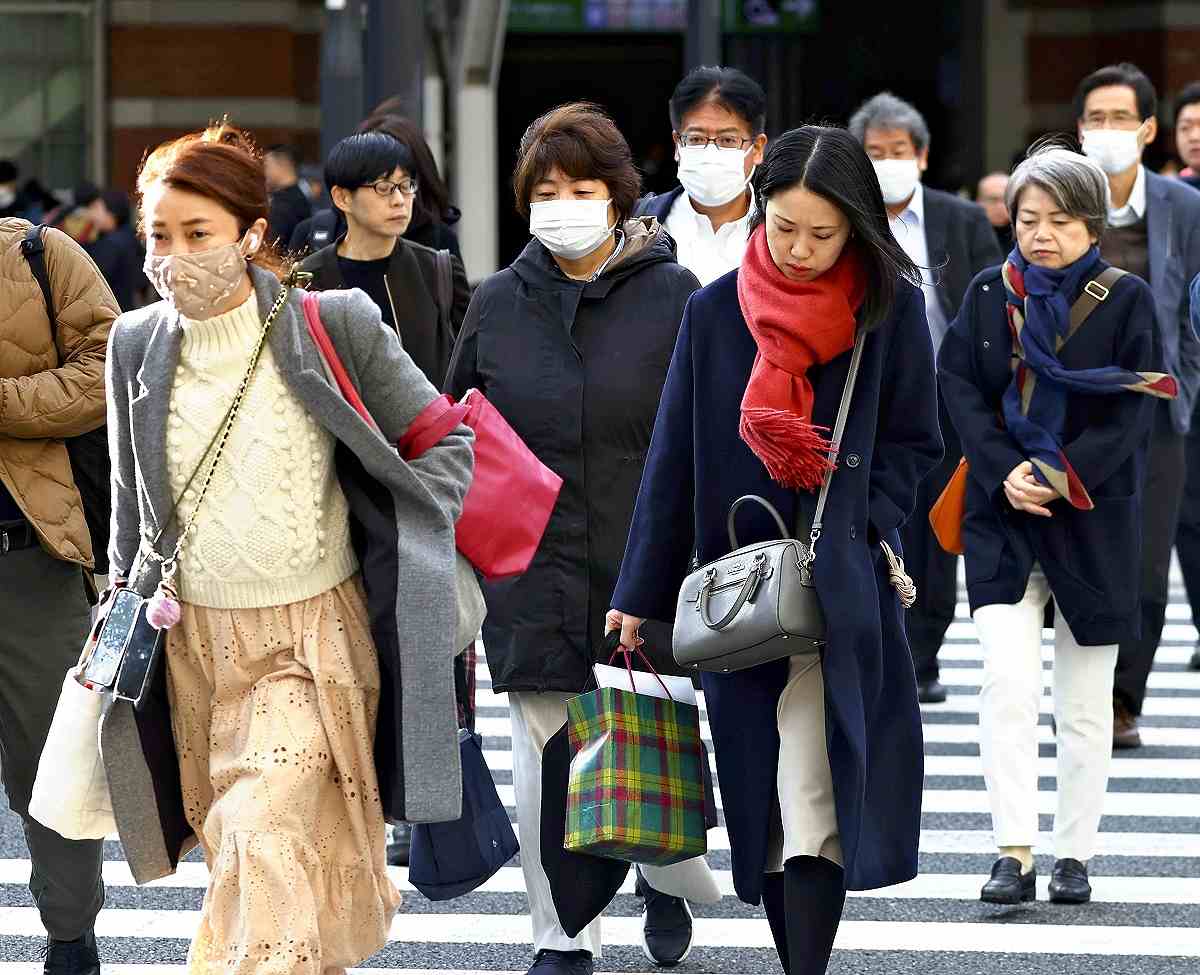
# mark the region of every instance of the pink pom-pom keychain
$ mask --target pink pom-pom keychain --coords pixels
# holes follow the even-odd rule
[[[159,583],[154,594],[150,599],[147,606],[146,617],[147,622],[156,629],[161,630],[169,629],[180,622],[181,610],[177,593],[172,582],[165,579]]]

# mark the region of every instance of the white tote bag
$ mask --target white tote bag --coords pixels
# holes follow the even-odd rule
[[[99,725],[103,701],[103,695],[83,686],[75,679],[76,669],[67,672],[48,736],[40,759],[29,808],[30,815],[41,824],[71,840],[99,839],[116,832],[116,828],[108,785],[99,747]]]

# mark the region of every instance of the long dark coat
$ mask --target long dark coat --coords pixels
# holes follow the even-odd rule
[[[349,505],[351,536],[362,568],[371,628],[380,665],[381,690],[373,753],[384,813],[391,821],[446,821],[461,815],[460,762],[453,691],[454,620],[454,525],[473,474],[472,432],[461,425],[414,462],[402,461],[392,445],[438,393],[403,351],[393,331],[382,324],[377,307],[359,290],[330,293],[322,298],[321,317],[350,376],[384,435],[368,426],[329,382],[305,323],[300,292],[293,292],[273,325],[267,342],[284,382],[315,419],[334,436],[337,474]],[[158,551],[172,552],[178,535],[178,519],[168,519],[173,499],[166,473],[165,445],[168,404],[182,337],[177,314],[162,302],[122,316],[112,330],[107,357],[109,428],[113,457],[113,528],[109,552],[113,572],[128,576],[141,543],[166,528]],[[136,713],[126,701],[110,701],[101,724],[101,745],[119,833],[134,879],[140,884],[170,874],[195,841],[184,810],[163,665],[143,710]],[[265,318],[281,287],[273,275],[252,266],[259,314]],[[142,578],[140,590],[147,596],[159,580],[156,563]]]
[[[1005,309],[1006,293],[998,266],[977,275],[939,353],[939,378],[950,415],[961,438],[970,468],[964,534],[967,585],[972,610],[988,604],[1014,604],[1023,597],[1033,563],[1038,562],[1047,576],[1055,601],[1080,645],[1105,645],[1136,638],[1139,625],[1139,573],[1130,569],[1141,564],[1141,482],[1157,399],[1142,394],[1070,395],[1062,440],[1065,452],[1096,506],[1084,512],[1062,501],[1052,502],[1050,520],[1014,510],[1001,488],[1009,473],[1027,458],[999,421],[1002,398],[1012,379],[1012,342]],[[1069,370],[1119,365],[1132,371],[1161,371],[1163,358],[1151,289],[1140,277],[1126,274],[1058,353],[1061,361]],[[1109,265],[1099,262],[1096,276]]]
[[[450,369],[446,390],[459,397],[472,386],[482,391],[541,460],[564,479],[562,491],[532,566],[520,579],[484,586],[488,610],[482,634],[495,691],[579,691],[587,681],[593,652],[599,646],[626,539],[660,395],[687,299],[699,286],[693,274],[675,262],[674,242],[649,219],[627,225],[640,227],[622,259],[590,284],[566,278],[542,243],[532,240],[512,266],[484,280],[474,295]],[[656,664],[678,673],[670,656],[670,629],[647,631],[647,648]]]
[[[916,874],[923,770],[923,742],[913,666],[905,637],[903,614],[877,543],[882,536],[898,551],[897,528],[910,516],[917,484],[941,457],[932,351],[921,292],[903,283],[889,319],[868,337],[843,442],[841,462],[833,480],[815,568],[817,588],[827,617],[828,639],[823,658],[828,749],[848,889],[869,889],[903,882]],[[727,552],[726,517],[733,500],[748,493],[769,499],[790,525],[797,520],[798,495],[778,486],[738,435],[740,406],[757,350],[739,307],[736,270],[697,293],[689,303],[661,403],[614,605],[620,610],[651,619],[671,620],[694,548],[702,564]],[[787,678],[787,659],[729,675],[703,674],[730,839],[735,890],[749,904],[760,900],[778,762],[776,704]],[[814,422],[832,427],[848,371],[849,352],[810,373],[815,391]],[[739,542],[744,545],[778,536],[766,512],[739,513]],[[798,498],[809,519],[816,499],[806,492]]]

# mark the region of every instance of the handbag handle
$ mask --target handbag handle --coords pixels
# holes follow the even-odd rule
[[[782,517],[776,508],[767,500],[757,495],[746,495],[737,499],[731,507],[727,519],[727,529],[731,550],[734,551],[741,547],[738,540],[735,521],[737,512],[745,502],[754,502],[764,508],[774,521],[780,532],[780,537],[784,539],[793,537],[788,531]]]
[[[704,625],[711,630],[720,631],[727,627],[747,603],[752,601],[759,585],[767,573],[767,562],[765,553],[760,552],[755,555],[753,565],[742,585],[737,598],[731,608],[720,621],[712,622],[708,613],[708,602],[715,580],[715,570],[710,568],[706,573],[704,581],[697,595],[697,608]]]
[[[839,454],[863,352],[866,335],[860,328],[854,346],[827,457],[829,465],[821,486],[810,532],[810,541],[804,563],[810,569],[816,557],[816,544],[821,536],[823,516],[827,501],[835,463]]]

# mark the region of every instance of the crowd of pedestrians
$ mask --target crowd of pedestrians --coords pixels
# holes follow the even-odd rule
[[[842,128],[811,125],[768,134],[764,89],[739,69],[703,66],[684,77],[667,102],[680,186],[646,197],[628,142],[600,105],[570,101],[530,122],[513,163],[512,192],[531,239],[513,263],[470,288],[454,229],[459,216],[421,132],[389,100],[328,154],[322,208],[292,147],[265,150],[227,122],[157,146],[140,165],[136,198],[82,184],[64,204],[0,160],[0,616],[0,723],[4,784],[31,851],[31,889],[48,934],[46,973],[100,973],[94,923],[104,899],[99,838],[65,839],[28,812],[63,678],[112,623],[121,592],[136,594],[150,638],[130,629],[119,649],[159,640],[164,660],[133,698],[77,674],[107,696],[93,749],[107,772],[112,819],[138,882],[166,876],[198,845],[210,875],[188,964],[195,973],[341,973],[381,948],[402,901],[386,866],[408,861],[411,824],[457,820],[463,810],[457,728],[472,728],[476,642],[460,633],[463,585],[454,532],[485,443],[453,403],[481,396],[562,486],[529,567],[514,578],[479,578],[487,611],[481,633],[494,693],[507,695],[512,724],[513,782],[536,973],[590,975],[602,950],[602,920],[565,925],[547,868],[543,817],[554,801],[542,761],[608,642],[636,651],[662,678],[697,676],[674,659],[672,625],[684,611],[720,631],[757,595],[749,576],[720,624],[680,597],[688,576],[734,549],[790,535],[807,547],[798,577],[814,589],[825,621],[818,652],[784,650],[754,667],[701,672],[738,898],[763,907],[784,973],[825,973],[848,891],[892,886],[916,875],[923,777],[920,705],[946,701],[937,658],[957,609],[959,554],[985,660],[979,735],[997,857],[980,899],[1005,905],[1036,899],[1037,753],[1043,626],[1052,624],[1058,784],[1050,900],[1084,905],[1113,749],[1140,747],[1138,720],[1165,619],[1172,551],[1200,612],[1200,429],[1191,416],[1200,382],[1200,82],[1175,99],[1179,177],[1150,172],[1141,157],[1157,135],[1157,91],[1138,67],[1119,63],[1082,79],[1074,103],[1077,131],[1032,145],[1011,171],[983,174],[971,201],[922,184],[934,146],[919,109],[886,91],[865,101]],[[666,968],[686,959],[693,941],[692,904],[720,896],[701,856],[635,866],[646,957]],[[449,418],[415,451],[406,436],[432,413]],[[107,462],[83,449],[106,426]]]

